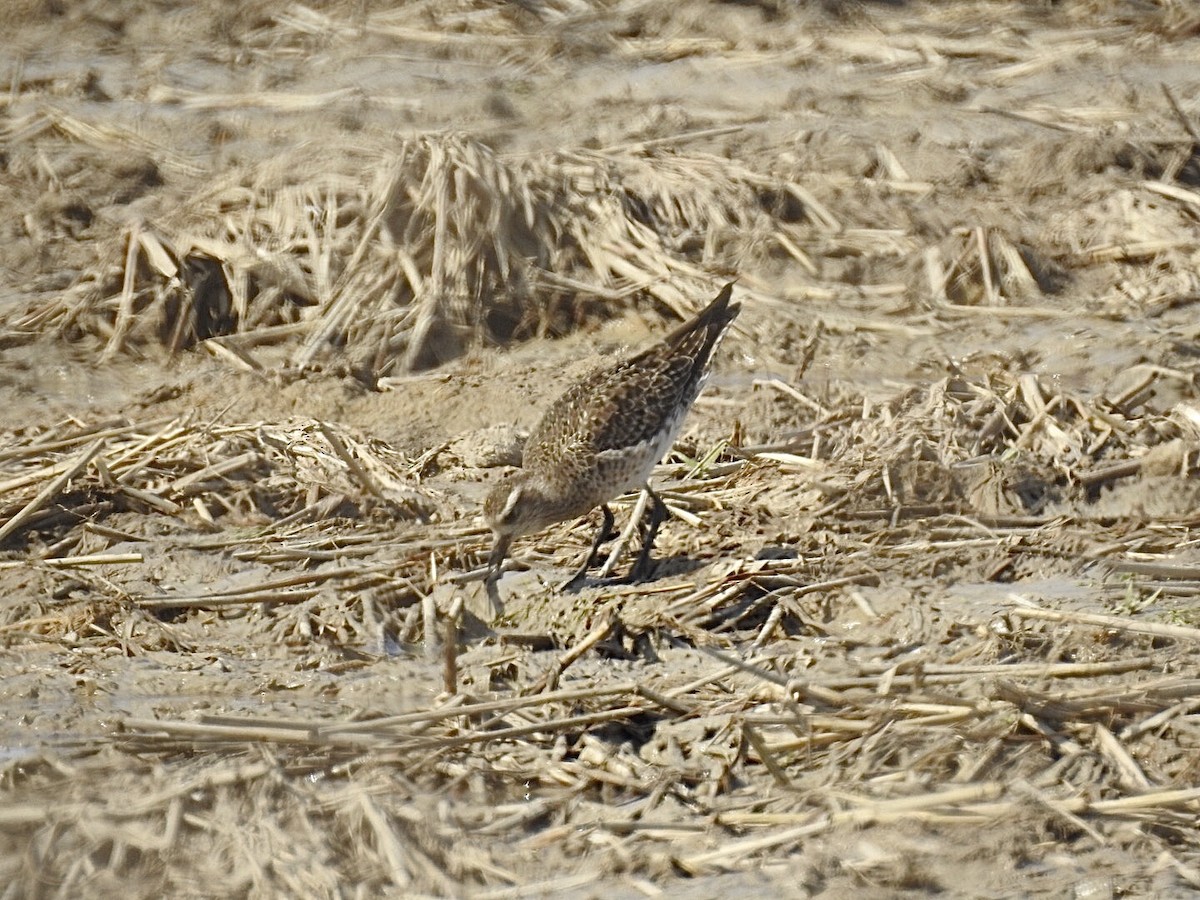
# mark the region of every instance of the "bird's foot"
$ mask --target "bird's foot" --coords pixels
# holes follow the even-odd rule
[[[559,584],[557,588],[558,592],[563,593],[574,593],[583,587],[587,580],[587,567],[584,567],[572,575],[572,577]]]
[[[655,562],[648,552],[641,552],[627,575],[625,581],[631,584],[651,580],[655,569]]]

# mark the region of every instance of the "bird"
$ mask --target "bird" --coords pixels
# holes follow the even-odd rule
[[[652,470],[670,448],[694,402],[708,378],[712,357],[741,306],[732,302],[732,281],[700,312],[640,353],[597,368],[573,384],[546,410],[524,446],[521,467],[493,487],[484,501],[484,516],[493,533],[493,546],[488,560],[486,581],[494,586],[513,539],[564,521],[584,516],[599,506],[603,519],[587,557],[564,588],[578,587],[596,562],[601,545],[613,535],[613,514],[608,501],[632,490],[645,489],[653,506],[644,529],[641,550],[629,578],[642,580],[651,568],[650,553],[657,531],[669,510],[648,484]]]

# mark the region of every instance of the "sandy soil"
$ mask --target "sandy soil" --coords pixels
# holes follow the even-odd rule
[[[1200,136],[1200,16],[1182,3],[412,3],[393,10],[373,3],[67,3],[30,0],[5,6],[0,159],[0,529],[100,433],[99,454],[0,541],[0,841],[0,897],[106,896],[825,897],[1181,896],[1200,890],[1196,565],[1200,255]],[[388,149],[453,131],[514,167],[569,153],[753,173],[761,205],[742,225],[665,235],[675,255],[656,277],[693,309],[733,271],[745,309],[660,479],[680,514],[663,527],[652,581],[554,590],[589,544],[586,526],[570,522],[518,544],[498,621],[468,573],[487,556],[480,496],[518,457],[519,435],[572,376],[669,328],[673,295],[611,277],[600,292],[543,289],[556,304],[506,330],[482,326],[418,372],[376,354],[364,377],[353,330],[302,367],[290,365],[329,293],[270,322],[281,338],[170,353],[153,325],[115,342],[131,225],[165,240],[228,229],[239,211],[203,203],[211,184],[238,172],[252,205],[281,170],[371,184]],[[505,711],[434,716],[439,708],[536,696],[551,671],[563,696]],[[147,254],[134,265],[145,317],[174,290]],[[336,436],[373,465],[374,493],[340,461]],[[444,621],[459,621],[454,675],[446,675]],[[53,563],[94,554],[133,554],[124,562]]]

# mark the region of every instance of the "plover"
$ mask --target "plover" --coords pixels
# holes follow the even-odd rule
[[[613,515],[607,502],[628,491],[645,487],[653,504],[632,578],[647,575],[653,539],[668,509],[648,485],[649,475],[670,447],[707,378],[712,355],[741,306],[731,303],[732,282],[705,308],[648,349],[616,363],[602,366],[571,386],[546,411],[524,446],[522,468],[492,488],[484,504],[484,515],[495,536],[488,564],[488,582],[495,582],[513,539],[565,520],[582,517],[599,505],[604,519],[584,563],[567,585],[577,585],[596,561],[600,546],[612,535]]]

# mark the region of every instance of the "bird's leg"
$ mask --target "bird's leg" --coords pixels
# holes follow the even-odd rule
[[[502,572],[502,567],[513,537],[507,534],[495,534],[493,547],[488,559],[487,568],[486,583],[491,584],[498,580]]]
[[[608,557],[598,572],[597,577],[601,579],[609,578],[620,560],[634,533],[645,516],[649,497],[645,490],[641,490],[630,516],[628,523],[617,538],[609,552]]]
[[[610,508],[606,505],[600,505],[603,519],[594,539],[590,550],[581,566],[568,581],[561,586],[561,590],[573,590],[581,586],[589,569],[596,563],[601,546],[614,535],[613,527],[614,517]]]
[[[657,532],[663,521],[669,517],[669,511],[663,500],[647,485],[645,491],[652,504],[648,521],[644,530],[641,550],[629,576],[631,581],[639,581],[644,579],[649,573],[652,566],[651,553]]]
[[[600,506],[603,518],[601,526],[595,538],[588,557],[587,564],[589,568],[596,564],[601,546],[615,535],[614,526],[614,516],[610,508],[606,504]]]

